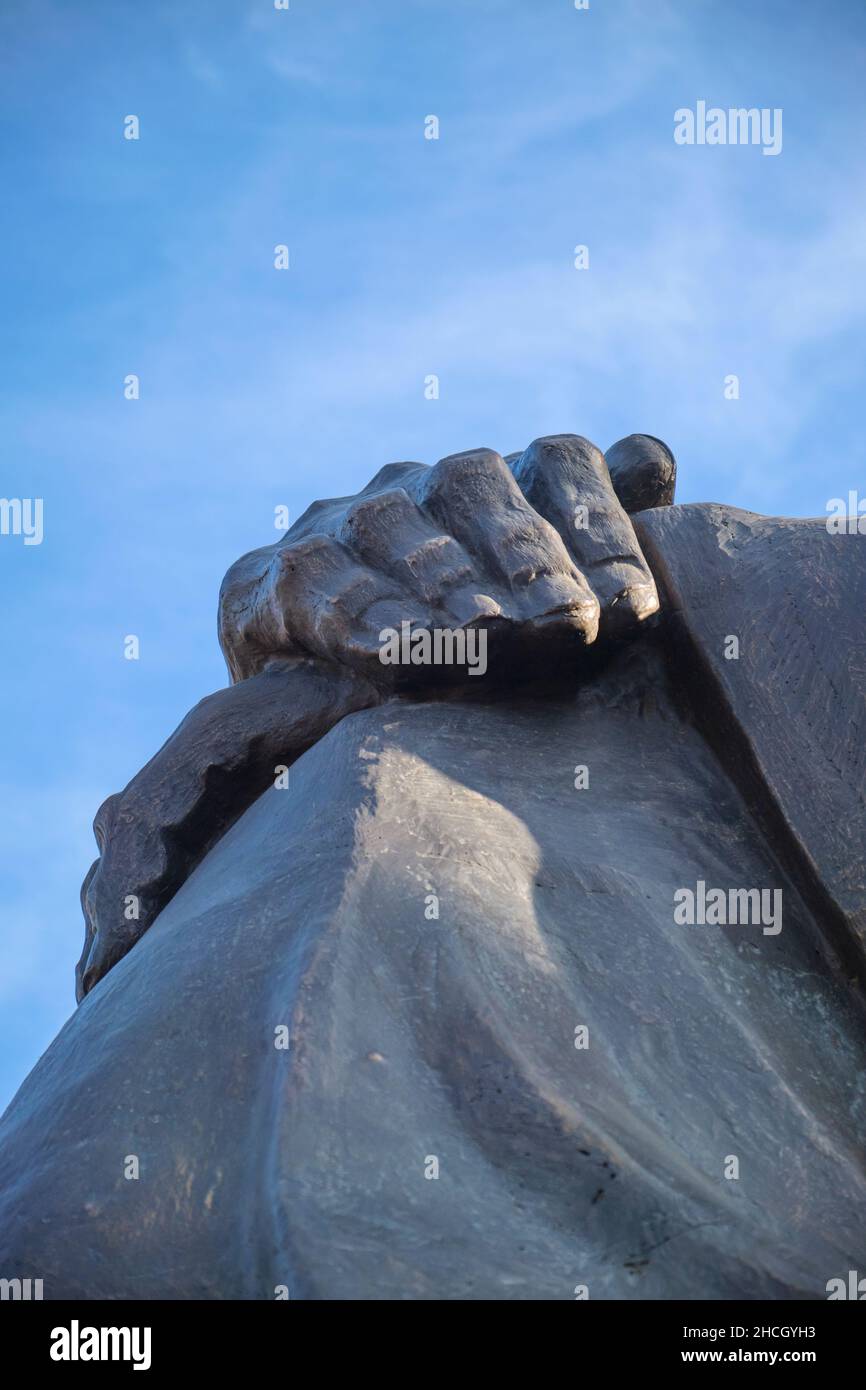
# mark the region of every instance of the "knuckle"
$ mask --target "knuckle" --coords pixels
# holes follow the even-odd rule
[[[582,436],[568,434],[542,437],[538,438],[527,448],[525,456],[535,459],[540,467],[558,468],[565,464],[578,460],[599,465],[604,462],[604,457],[600,449],[589,440]]]
[[[556,496],[561,485],[590,486],[594,492],[608,474],[603,453],[589,439],[576,435],[557,435],[538,438],[530,444],[515,466],[515,476],[527,495]]]
[[[275,554],[275,561],[279,575],[291,574],[299,568],[317,564],[335,554],[338,548],[332,538],[319,534],[315,534],[291,544],[279,547]]]
[[[432,469],[426,483],[426,496],[432,498],[466,493],[471,496],[481,490],[488,490],[492,486],[505,487],[510,492],[513,487],[512,475],[503,458],[493,450],[481,449],[442,458]]]
[[[401,487],[357,499],[349,508],[344,519],[341,531],[344,536],[348,538],[381,529],[383,525],[389,526],[401,520],[413,517],[416,509],[409,496]]]

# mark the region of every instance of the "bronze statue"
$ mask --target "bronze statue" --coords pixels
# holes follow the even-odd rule
[[[505,460],[488,450],[384,468],[357,498],[315,503],[280,543],[240,559],[222,584],[219,631],[233,685],[201,702],[140,774],[97,815],[98,859],[82,888],[87,934],[77,979],[80,1005],[0,1120],[0,1274],[43,1279],[46,1298],[821,1298],[863,1260],[866,1112],[863,950],[866,931],[866,553],[859,535],[832,534],[822,520],[770,519],[715,504],[673,506],[674,456],[658,439],[635,434],[604,454],[579,436],[547,437]],[[483,632],[486,670],[382,661],[383,632]]]

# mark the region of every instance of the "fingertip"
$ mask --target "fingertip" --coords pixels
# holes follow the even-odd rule
[[[672,451],[658,438],[642,434],[632,434],[618,441],[605,452],[605,457],[614,490],[625,511],[630,514],[640,511],[672,504],[674,500],[677,466]]]
[[[659,610],[658,592],[654,583],[638,583],[622,589],[606,604],[602,616],[602,625],[607,635],[618,635],[644,621]]]

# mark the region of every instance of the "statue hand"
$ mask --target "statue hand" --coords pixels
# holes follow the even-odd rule
[[[313,656],[356,669],[380,685],[393,672],[380,664],[381,632],[407,621],[415,628],[480,626],[533,648],[533,660],[592,643],[597,637],[626,635],[659,608],[656,587],[601,451],[579,435],[542,438],[507,461],[486,448],[449,457],[432,467],[414,463],[389,464],[355,497],[315,502],[279,543],[244,556],[226,575],[220,596],[220,639],[234,681],[253,675],[275,654]],[[621,493],[668,502],[672,497],[673,459],[664,446],[646,436],[632,436],[610,450]]]

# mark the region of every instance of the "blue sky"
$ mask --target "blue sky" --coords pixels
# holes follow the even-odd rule
[[[662,436],[680,460],[679,500],[718,500],[769,513],[824,514],[828,498],[866,487],[862,418],[866,289],[866,9],[861,0],[595,0],[582,12],[569,0],[293,0],[287,13],[265,0],[4,2],[0,8],[3,324],[1,496],[44,499],[44,543],[0,535],[5,669],[0,688],[0,876],[0,1105],[5,1103],[73,1007],[73,969],[83,936],[77,889],[95,853],[90,825],[100,801],[129,780],[198,698],[226,682],[214,628],[219,579],[240,553],[274,540],[273,508],[356,491],[387,461],[437,457],[482,444],[510,453],[542,433],[583,432],[603,447],[633,430]],[[677,146],[674,111],[697,104],[783,108],[783,150],[774,158],[751,146]],[[275,244],[290,246],[291,270],[273,270]],[[123,637],[139,635],[141,660],[124,660]],[[140,375],[141,399],[124,400],[126,374]],[[122,138],[126,115],[140,117],[140,140]],[[590,249],[590,269],[574,270],[575,244]],[[423,139],[428,114],[440,118],[440,140]],[[439,375],[440,399],[425,400],[424,378]],[[726,375],[740,377],[740,399],[724,399]]]

